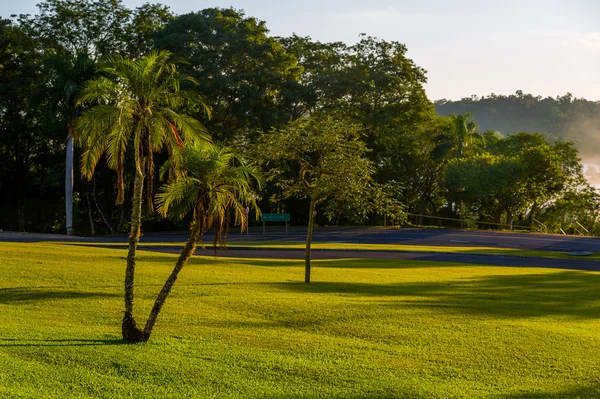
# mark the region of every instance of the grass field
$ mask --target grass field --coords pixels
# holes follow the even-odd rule
[[[600,398],[600,273],[545,269],[513,268],[385,260],[314,261],[313,284],[302,284],[303,266],[299,261],[195,258],[183,272],[148,344],[121,345],[119,330],[122,307],[121,288],[126,252],[121,249],[88,248],[57,244],[0,244],[0,398],[67,398],[97,397],[250,398]],[[161,285],[174,263],[176,255],[141,252],[138,266],[137,317],[144,320]]]

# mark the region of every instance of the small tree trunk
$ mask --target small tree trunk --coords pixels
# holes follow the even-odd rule
[[[307,236],[305,256],[305,283],[310,283],[311,273],[311,266],[310,262],[311,258],[311,245],[312,237],[314,222],[314,214],[316,207],[316,199],[311,197],[310,204],[309,219]]]
[[[420,205],[419,217],[419,221],[418,222],[420,226],[423,226],[423,217],[424,213],[425,203],[423,196],[421,196]]]
[[[497,210],[495,215],[495,219],[496,227],[498,230],[503,230],[502,221],[502,217],[503,211],[501,210]]]
[[[95,236],[95,227],[93,219],[91,202],[89,197],[90,197],[88,192],[86,190],[86,197],[88,205],[88,215],[90,226],[90,232],[92,237]]]
[[[133,202],[128,251],[124,288],[124,292],[125,312],[122,323],[122,335],[124,340],[128,342],[143,342],[147,340],[144,336],[142,331],[137,327],[133,314],[134,290],[134,279],[136,260],[136,252],[140,237],[141,215],[144,176],[142,171],[143,159],[137,166],[133,192]]]
[[[96,193],[96,188],[95,177],[92,178],[93,185],[92,194],[92,198],[96,208],[102,220],[109,230],[110,234],[113,235],[114,231],[111,225],[106,218],[100,207],[97,200]],[[88,198],[88,203],[89,201],[89,196]]]
[[[143,334],[146,340],[150,337],[153,328],[156,322],[158,316],[173,286],[177,279],[178,275],[187,262],[190,257],[195,253],[196,247],[202,233],[202,224],[200,221],[196,221],[192,227],[189,239],[183,249],[171,274],[164,284],[162,289],[157,298],[152,309],[143,331]]]
[[[73,235],[73,129],[69,123],[66,145],[66,155],[65,178],[65,199],[66,221],[66,231],[67,235]]]
[[[125,215],[125,208],[124,204],[121,204],[117,206],[120,208],[119,214],[119,218],[118,223],[114,230],[116,233],[120,233],[124,223]]]
[[[512,227],[514,216],[512,211],[508,210],[507,213],[507,218],[506,223],[508,226],[508,230],[512,230],[513,229]]]
[[[22,198],[17,201],[17,211],[18,227],[18,231],[23,232],[25,232],[25,202]]]

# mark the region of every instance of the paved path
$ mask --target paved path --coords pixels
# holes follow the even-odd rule
[[[347,228],[317,228],[314,233],[314,242],[321,242],[422,245],[427,246],[479,247],[507,247],[528,250],[544,250],[564,252],[587,251],[596,253],[600,252],[600,238],[523,233],[437,229]],[[600,262],[585,260],[581,258],[565,259],[546,259],[501,255],[380,251],[352,251],[313,250],[313,259],[334,258],[372,258],[422,260],[437,262],[452,262],[506,266],[562,268],[584,270],[600,270]],[[2,242],[79,241],[126,243],[128,238],[121,236],[94,238],[70,237],[62,235],[53,235],[0,232],[0,247]],[[278,241],[285,242],[305,240],[305,228],[290,228],[288,236],[284,236],[283,229],[269,229],[266,237],[262,237],[262,230],[252,230],[250,235],[235,233],[228,235],[228,242],[253,241]],[[304,251],[290,249],[282,250],[268,249],[254,250],[230,249],[228,254],[220,253],[220,256],[263,258],[303,259]],[[140,244],[158,242],[182,242],[187,240],[188,232],[173,232],[171,233],[151,233],[142,237]],[[161,248],[157,250],[168,252],[179,252],[177,248]],[[209,234],[205,236],[205,243],[212,242]],[[212,251],[202,252],[197,253],[211,255]]]
[[[585,251],[600,253],[600,237],[587,237],[544,234],[444,229],[426,229],[408,228],[404,229],[382,228],[317,228],[314,232],[314,242],[321,242],[364,243],[373,244],[402,244],[411,245],[469,247],[477,246],[496,247],[500,248],[505,247],[529,250],[544,250],[564,252],[574,252]],[[98,238],[72,237],[62,235],[0,232],[0,241],[24,242],[47,241],[66,241],[127,242],[127,236],[102,237]],[[249,235],[233,232],[228,235],[228,242],[245,241],[304,241],[306,237],[306,228],[290,228],[288,236],[284,235],[283,229],[272,228],[267,231],[267,237],[262,237],[262,228],[254,228]],[[189,234],[186,230],[181,232],[151,233],[144,235],[141,239],[141,243],[162,242],[182,242],[187,240]],[[208,233],[205,237],[205,242],[210,242],[212,238]]]

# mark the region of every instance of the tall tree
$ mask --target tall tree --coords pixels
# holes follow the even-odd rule
[[[359,126],[333,117],[312,117],[299,119],[280,129],[263,136],[263,140],[257,148],[257,153],[263,160],[271,178],[276,179],[275,184],[283,190],[284,197],[309,198],[309,220],[307,234],[305,257],[305,282],[309,284],[311,277],[311,244],[317,205],[328,199],[339,199],[343,201],[350,197],[362,197],[372,182],[373,165],[366,157],[367,149],[361,138]],[[359,208],[354,212],[362,212]]]
[[[106,75],[86,83],[79,102],[95,105],[83,113],[76,123],[80,143],[85,149],[81,161],[82,172],[90,178],[101,156],[105,154],[109,166],[117,171],[119,178],[118,201],[123,202],[123,173],[125,152],[129,149],[135,153],[135,173],[129,241],[129,248],[124,286],[125,290],[125,313],[122,325],[123,339],[133,342],[144,340],[142,331],[137,327],[134,317],[134,279],[136,260],[136,251],[140,235],[144,182],[147,178],[147,204],[151,209],[154,168],[154,153],[165,148],[172,154],[174,148],[182,147],[185,140],[191,144],[210,140],[201,122],[179,111],[193,111],[204,107],[199,98],[191,93],[180,90],[181,81],[190,79],[179,75],[169,52],[149,52],[145,57],[134,60],[116,55],[105,57],[103,71]]]
[[[67,234],[72,234],[73,163],[73,132],[72,121],[78,110],[74,103],[81,83],[91,77],[93,63],[105,54],[129,52],[136,56],[148,50],[146,42],[171,16],[166,6],[146,4],[133,11],[124,6],[121,0],[46,0],[38,4],[38,15],[19,15],[18,20],[20,25],[29,35],[44,43],[44,51],[50,60],[47,64],[50,78],[50,101],[54,103],[55,116],[63,118],[66,133],[65,150],[65,199]]]
[[[553,201],[565,190],[572,191],[584,183],[582,167],[577,152],[570,143],[556,143],[552,146],[539,134],[518,133],[497,141],[495,153],[488,153],[467,158],[456,158],[449,165],[445,174],[445,183],[450,192],[452,200],[462,201],[475,212],[494,219],[495,223],[500,223],[502,216],[506,214],[506,223],[511,229],[515,216],[528,210],[531,215],[542,205]]]
[[[18,19],[21,27],[29,34],[42,42],[51,55],[49,65],[56,68],[52,72],[55,76],[55,81],[49,84],[55,88],[54,93],[62,97],[60,108],[64,113],[66,135],[65,166],[65,201],[67,234],[72,234],[73,196],[73,150],[72,119],[77,112],[74,106],[74,100],[79,82],[75,82],[78,67],[89,68],[84,66],[86,54],[94,59],[106,53],[121,50],[125,28],[131,12],[123,6],[120,0],[71,0],[66,2],[59,0],[47,0],[37,5],[39,13],[33,17],[29,15],[20,15]],[[63,95],[58,93],[64,89]]]
[[[281,40],[287,50],[298,57],[303,73],[299,79],[305,91],[300,93],[297,108],[305,109],[312,114],[328,114],[335,112],[362,126],[365,142],[372,151],[368,154],[377,166],[378,174],[393,179],[406,158],[402,152],[411,146],[416,131],[422,131],[424,127],[433,117],[433,107],[427,98],[423,86],[426,81],[425,71],[407,57],[407,47],[400,42],[382,40],[362,34],[360,40],[353,45],[349,46],[342,43],[323,43],[295,36]]]
[[[46,162],[55,162],[51,148],[51,139],[43,125],[44,119],[38,107],[33,107],[31,99],[42,82],[40,44],[8,20],[0,20],[0,195],[3,205],[2,219],[7,229],[17,229],[23,232],[28,227],[27,202],[32,186],[32,180],[36,174],[43,178],[48,170],[48,166],[41,163],[43,157]],[[38,187],[38,192],[45,188]],[[33,172],[37,169],[38,173]]]
[[[214,228],[213,247],[224,246],[232,212],[235,224],[240,224],[242,229],[246,228],[247,219],[244,212],[246,205],[255,205],[255,196],[252,191],[254,181],[260,190],[262,178],[256,170],[246,165],[244,159],[228,148],[217,145],[213,146],[203,146],[197,148],[187,147],[171,163],[174,168],[175,179],[170,183],[163,186],[156,198],[159,214],[179,220],[192,211],[190,236],[182,251],[172,272],[166,281],[154,304],[143,331],[144,340],[149,339],[159,314],[180,272],[194,252],[205,231],[209,228]]]
[[[37,5],[39,13],[32,17],[28,14],[20,15],[18,19],[20,26],[33,36],[44,42],[46,48],[63,50],[73,55],[81,53],[88,53],[95,59],[107,54],[122,51],[125,47],[126,30],[132,12],[124,6],[121,0],[45,0]]]
[[[80,112],[80,107],[76,104],[78,96],[84,83],[93,77],[96,72],[96,66],[87,53],[80,53],[73,57],[70,53],[55,53],[47,56],[45,62],[46,77],[47,81],[44,90],[47,104],[50,110],[50,116],[59,119],[66,125],[67,134],[66,145],[65,194],[66,229],[68,235],[73,234],[73,164],[74,152],[73,145],[74,123]]]
[[[198,12],[181,15],[169,22],[157,36],[156,43],[159,48],[163,48],[190,61],[185,71],[199,82],[197,90],[204,95],[213,112],[211,120],[206,122],[207,127],[216,139],[227,142],[239,141],[243,142],[256,131],[268,132],[273,126],[280,126],[290,120],[290,116],[284,103],[283,92],[286,86],[296,81],[300,71],[294,56],[287,53],[280,43],[274,38],[269,36],[265,22],[245,16],[243,12],[233,9],[208,8]]]

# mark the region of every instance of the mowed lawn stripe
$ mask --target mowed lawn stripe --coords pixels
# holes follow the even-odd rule
[[[272,259],[236,259],[197,257],[183,270],[149,344],[121,345],[119,331],[122,314],[122,284],[126,251],[55,244],[2,244],[0,252],[0,397],[113,397],[361,398],[400,397],[449,398],[600,398],[600,332],[599,273],[549,269],[515,268],[409,261],[353,259],[314,261],[313,284],[302,284],[304,262]],[[137,317],[144,320],[177,255],[141,252],[137,272]]]

